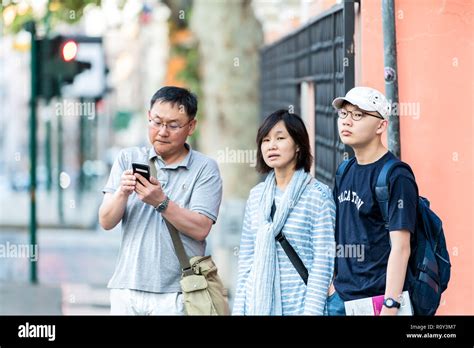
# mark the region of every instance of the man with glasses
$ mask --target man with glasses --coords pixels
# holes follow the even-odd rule
[[[183,315],[184,311],[179,281],[181,276],[180,265],[164,220],[165,218],[181,232],[181,238],[187,255],[204,255],[206,238],[217,218],[222,196],[222,183],[217,164],[214,160],[192,149],[185,141],[196,129],[197,100],[195,96],[187,90],[179,87],[163,87],[152,96],[148,116],[148,136],[151,146],[126,148],[120,152],[111,170],[108,182],[103,190],[104,198],[99,211],[99,222],[106,231],[113,228],[122,221],[122,241],[114,273],[107,287],[111,289],[111,314],[146,315]],[[155,167],[158,178],[151,176],[149,181],[138,173],[133,174],[132,163],[148,164]]]
[[[354,150],[355,158],[349,161],[339,183],[335,185],[333,193],[336,204],[336,229],[335,236],[337,245],[340,250],[350,250],[347,246],[363,247],[363,255],[336,255],[334,280],[329,290],[326,306],[326,313],[330,315],[345,315],[344,301],[384,295],[384,304],[381,311],[381,315],[397,315],[401,292],[407,289],[406,277],[408,260],[410,255],[410,235],[414,232],[416,220],[417,188],[414,176],[405,168],[397,166],[389,176],[390,194],[388,208],[389,215],[388,232],[375,194],[376,181],[384,163],[396,157],[384,147],[381,138],[387,127],[391,106],[383,94],[373,88],[365,87],[354,87],[343,97],[335,98],[332,104],[338,111],[338,130],[342,142]]]

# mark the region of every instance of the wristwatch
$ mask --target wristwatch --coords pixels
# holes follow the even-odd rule
[[[384,299],[383,305],[388,308],[400,308],[401,306],[400,302],[398,302],[392,298],[389,297],[389,298]]]
[[[164,211],[168,206],[170,200],[169,197],[165,196],[166,197],[164,201],[163,201],[154,208],[160,213]]]

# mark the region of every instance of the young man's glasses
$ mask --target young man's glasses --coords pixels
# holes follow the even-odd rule
[[[168,124],[156,119],[150,119],[149,121],[149,125],[153,128],[159,130],[163,127],[167,129],[172,132],[175,132],[189,124],[191,120],[187,122],[183,125],[181,126],[176,122],[174,121]]]
[[[367,115],[381,119],[385,119],[384,118],[378,115],[371,114],[367,112],[355,111],[348,111],[344,109],[340,109],[339,108],[338,113],[339,118],[344,119],[350,114],[351,118],[355,121],[357,121],[361,120],[364,116],[365,115]]]

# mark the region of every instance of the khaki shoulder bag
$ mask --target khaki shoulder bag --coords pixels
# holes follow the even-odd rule
[[[225,290],[221,280],[217,272],[217,268],[211,256],[196,256],[189,258],[186,253],[179,232],[168,220],[163,217],[171,237],[175,251],[179,261],[182,275],[180,283],[183,294],[185,311],[187,315],[229,315],[229,308]],[[153,177],[157,178],[157,173],[155,165],[150,159],[150,170]]]

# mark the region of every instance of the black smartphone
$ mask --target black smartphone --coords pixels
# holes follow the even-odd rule
[[[149,165],[138,163],[132,163],[133,173],[137,173],[141,175],[147,179],[149,182],[150,180],[150,169]]]

